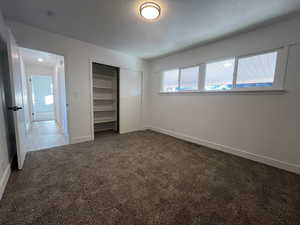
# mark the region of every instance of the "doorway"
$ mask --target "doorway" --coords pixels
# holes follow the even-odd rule
[[[40,121],[50,121],[55,119],[54,110],[54,104],[53,85],[53,81],[52,76],[44,75],[46,76],[38,75],[33,75],[28,79],[30,79],[31,85],[31,91],[32,105],[31,103],[33,121],[35,122]]]
[[[41,150],[68,144],[69,143],[68,124],[67,102],[66,95],[64,58],[63,56],[47,52],[24,48],[20,48],[20,52],[24,74],[24,83],[27,88],[28,102],[28,106],[25,110],[28,135],[28,151],[32,151]]]
[[[118,133],[119,131],[119,68],[115,67],[94,62],[91,63],[92,75],[92,88],[93,86],[92,94],[93,98],[92,98],[93,124],[93,134],[96,133],[111,131]]]

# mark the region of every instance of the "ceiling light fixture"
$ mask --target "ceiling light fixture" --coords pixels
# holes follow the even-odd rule
[[[39,58],[37,59],[39,62],[43,62],[45,60],[43,58]]]
[[[151,2],[144,2],[140,7],[140,12],[141,16],[148,20],[152,20],[156,19],[160,16],[161,10],[160,6],[158,4]]]

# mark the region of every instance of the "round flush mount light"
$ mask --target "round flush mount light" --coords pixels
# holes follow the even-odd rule
[[[160,15],[161,9],[159,5],[155,3],[151,2],[144,2],[140,7],[140,12],[141,16],[148,20],[152,20],[157,19]]]
[[[38,62],[43,62],[45,60],[42,58],[38,58],[38,60],[37,58]]]

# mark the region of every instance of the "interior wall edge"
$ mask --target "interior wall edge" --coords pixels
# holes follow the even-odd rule
[[[217,150],[234,155],[254,161],[291,172],[298,174],[300,174],[300,165],[293,164],[265,156],[252,153],[248,152],[244,150],[231,147],[205,140],[197,138],[197,137],[186,135],[182,133],[176,132],[169,130],[157,127],[151,126],[149,126],[145,129],[147,129],[168,135],[173,137],[193,143],[210,148]]]
[[[79,143],[91,141],[93,140],[91,136],[82,136],[80,137],[72,137],[70,140],[70,144],[74,144]]]
[[[2,199],[4,192],[10,176],[11,172],[11,163],[9,163],[6,168],[0,180],[0,200]]]

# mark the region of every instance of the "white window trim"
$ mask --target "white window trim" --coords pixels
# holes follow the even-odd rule
[[[198,80],[197,89],[195,90],[188,90],[188,92],[195,91],[201,90],[200,89],[200,85],[201,85],[199,81],[201,77],[200,68],[200,67],[202,64],[198,65],[191,66],[181,67],[177,70],[179,70],[178,88],[181,89],[181,84],[182,70],[195,67],[198,67]],[[187,92],[185,91],[176,91],[179,92]],[[173,93],[175,92],[170,92]]]
[[[166,72],[171,71],[178,70],[177,88],[180,88],[181,71],[181,69],[180,68],[176,68],[174,69],[166,70],[160,73],[160,92],[163,93],[176,93],[181,91],[172,91],[166,92],[168,91],[163,91],[164,87],[163,86],[163,73]]]
[[[285,92],[284,88],[288,59],[289,46],[287,46],[278,48],[239,56],[231,57],[210,61],[190,66],[175,68],[179,70],[178,83],[178,87],[180,90],[181,76],[181,70],[187,68],[199,66],[198,79],[198,89],[196,90],[177,91],[167,92],[163,91],[163,73],[164,71],[160,73],[160,92],[158,93],[165,94],[170,94],[193,93],[219,93],[221,94],[226,93],[257,92],[259,93],[264,92]],[[277,57],[276,68],[275,72],[273,85],[270,87],[254,87],[240,88],[236,88],[237,75],[238,69],[238,59],[254,56],[268,53],[275,52],[276,50],[278,54]],[[206,64],[227,60],[233,58],[235,59],[234,65],[233,84],[233,88],[229,90],[205,90],[205,84]]]

